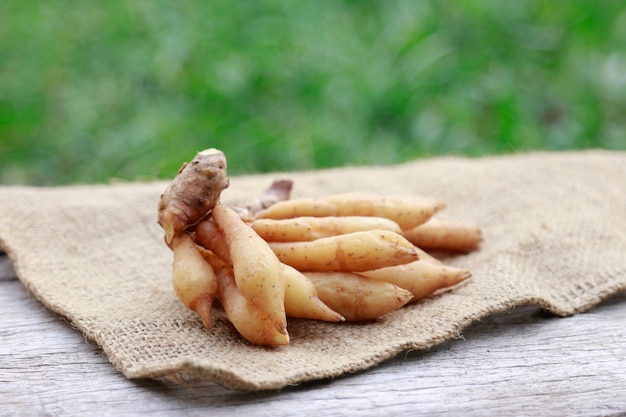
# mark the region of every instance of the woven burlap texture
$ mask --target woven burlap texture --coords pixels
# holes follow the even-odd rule
[[[213,330],[204,330],[198,317],[178,301],[170,285],[171,253],[165,246],[156,219],[157,201],[167,182],[121,183],[44,188],[15,186],[0,188],[0,245],[13,260],[19,279],[45,306],[68,318],[72,325],[99,344],[114,365],[128,378],[204,379],[239,389],[266,390],[366,369],[407,349],[426,349],[459,335],[463,328],[485,316],[524,304],[537,304],[555,314],[565,316],[586,310],[626,287],[626,152],[592,151],[523,154],[479,158],[439,157],[388,167],[364,167],[231,178],[231,187],[223,193],[223,203],[255,197],[276,178],[293,178],[295,185],[292,197],[317,196],[356,190],[386,194],[409,193],[442,198],[449,206],[437,216],[480,224],[485,240],[479,251],[446,259],[446,263],[471,270],[473,278],[450,290],[370,322],[331,324],[305,320],[289,320],[290,346],[274,349],[255,347],[243,341],[217,308]]]

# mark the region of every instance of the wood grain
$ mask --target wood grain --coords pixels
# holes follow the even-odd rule
[[[577,416],[618,415],[626,412],[626,296],[617,296],[587,313],[567,318],[552,317],[533,306],[522,307],[511,312],[490,317],[464,331],[458,338],[426,352],[409,352],[370,370],[336,379],[309,383],[279,391],[256,393],[233,391],[212,383],[165,384],[151,380],[128,380],[112,367],[97,345],[86,340],[63,319],[47,310],[27,292],[5,261],[0,258],[0,415],[40,416],[45,415],[88,415],[119,416],[158,414],[162,416],[192,416],[209,415],[232,416],[282,416],[453,415],[475,416],[562,415]]]

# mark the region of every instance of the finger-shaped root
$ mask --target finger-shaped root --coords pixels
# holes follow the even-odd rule
[[[196,241],[205,248],[211,251],[227,263],[232,266],[229,249],[223,235],[213,220],[210,218],[204,220],[197,224],[194,235]]]
[[[284,303],[285,289],[285,280],[280,261],[265,241],[256,234],[239,216],[235,211],[223,204],[218,204],[213,210],[213,219],[225,240],[233,267],[237,287],[249,301],[260,309],[264,309],[271,318],[279,332],[285,331],[287,323]]]
[[[412,301],[418,301],[430,295],[440,289],[449,287],[457,284],[471,276],[470,272],[466,270],[452,267],[439,263],[426,260],[420,260],[411,263],[362,272],[363,276],[373,279],[390,283],[410,291],[413,295]]]
[[[269,245],[281,262],[292,266],[301,271],[347,271],[358,272],[411,262],[417,260],[418,256],[413,245],[400,235],[394,232],[378,230],[358,232],[324,238],[309,242],[270,242]]]
[[[317,217],[306,216],[286,219],[256,219],[249,225],[265,240],[271,242],[283,242],[310,241],[327,237],[361,231],[378,230],[387,230],[395,232],[399,234],[402,232],[398,224],[391,220],[382,217],[352,216],[339,217],[335,216]]]
[[[384,197],[373,194],[353,192],[349,193],[336,194],[321,198],[296,199],[279,202],[256,214],[256,218],[265,218],[280,219],[304,216],[322,217],[327,216],[369,216],[386,218],[394,221],[404,230],[410,229],[427,221],[438,211],[445,207],[445,203],[439,200],[408,195],[401,195]]]
[[[288,265],[283,264],[283,271],[285,275],[286,282],[285,293],[285,307],[287,315],[291,317],[315,319],[324,321],[337,322],[346,320],[340,314],[334,311],[324,303],[318,296],[314,285],[305,275]]]
[[[214,271],[210,264],[206,261],[199,251],[190,235],[183,233],[174,239],[172,244],[173,256],[174,256],[172,268],[172,281],[175,292],[180,300],[190,309],[196,311],[200,316],[205,327],[211,328],[211,310],[213,301],[218,289],[217,279]]]
[[[273,320],[266,311],[250,301],[241,293],[236,284],[232,269],[224,264],[216,270],[219,287],[219,292],[218,296],[228,319],[242,336],[251,343],[258,345],[275,347],[289,344],[289,336],[285,328],[281,330],[277,329]]]
[[[480,228],[475,225],[456,221],[446,221],[433,218],[427,222],[414,228],[404,231],[404,236],[415,245],[426,250],[445,250],[463,252],[469,252],[477,249],[482,241],[482,233]]]
[[[319,297],[324,303],[344,317],[347,321],[357,321],[373,319],[403,306],[411,300],[412,294],[408,291],[387,282],[370,279],[357,274],[346,272],[306,272],[305,274],[314,284]]]

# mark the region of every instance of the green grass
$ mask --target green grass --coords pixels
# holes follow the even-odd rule
[[[134,179],[170,178],[198,150],[215,146],[227,152],[231,174],[312,169],[346,165],[389,164],[441,154],[483,155],[545,149],[550,150],[596,148],[626,150],[626,4],[623,0],[583,1],[404,1],[264,0],[245,2],[226,0],[76,2],[60,0],[6,0],[0,3],[0,182],[43,185],[104,182],[111,178]]]

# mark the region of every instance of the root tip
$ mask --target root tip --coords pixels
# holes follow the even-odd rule
[[[203,297],[196,303],[195,310],[199,315],[205,328],[210,329],[212,326],[211,316],[212,314],[212,307],[213,297]]]

